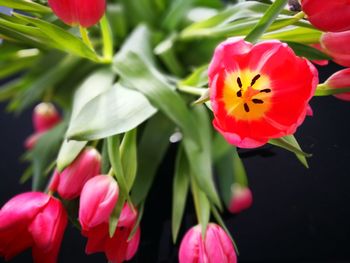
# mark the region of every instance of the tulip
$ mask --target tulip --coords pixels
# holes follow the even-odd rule
[[[337,32],[348,30],[350,29],[350,0],[301,0],[302,9],[305,13],[309,21],[316,27],[324,31]]]
[[[86,182],[91,178],[99,174],[101,167],[101,157],[99,153],[96,149],[88,147],[82,151],[76,159],[66,168],[60,173],[57,171],[54,172],[53,178],[49,186],[49,189],[54,192],[57,191],[62,198],[70,200],[75,198],[79,196]]]
[[[48,0],[48,2],[53,11],[61,20],[67,24],[72,26],[77,25],[84,27],[89,27],[94,25],[99,22],[99,21],[105,12],[106,6],[106,0],[68,0],[70,1],[62,0]]]
[[[82,190],[80,199],[79,216],[79,220],[83,230],[88,230],[101,224],[109,222],[109,218],[117,202],[119,191],[118,185],[116,181],[110,176],[106,175],[99,175],[94,177],[87,181]]]
[[[61,120],[61,119],[60,115],[56,109],[53,104],[44,102],[39,104],[34,108],[33,115],[33,122],[34,128],[36,132],[43,132],[48,130],[52,128],[58,124]]]
[[[6,203],[0,211],[0,255],[5,257],[5,260],[8,260],[31,246],[34,262],[45,263],[56,263],[60,246],[67,223],[67,215],[61,203],[56,199],[46,194],[38,192],[28,192],[16,196]]]
[[[346,68],[348,69],[344,69],[337,72],[332,75],[326,80],[325,85],[331,88],[338,89],[346,88],[350,88],[350,68]],[[333,95],[338,98],[346,101],[350,101],[350,92],[345,92],[347,93],[344,93]]]
[[[296,56],[292,49],[285,44],[278,41],[263,41],[254,45],[239,38],[231,38],[219,44],[215,51],[208,70],[210,99],[214,115],[213,126],[230,143],[241,148],[253,148],[261,146],[267,143],[269,139],[278,138],[295,133],[296,129],[302,124],[305,118],[309,102],[312,98],[318,82],[318,73],[316,69],[308,60]]]
[[[228,210],[232,213],[239,213],[244,210],[248,208],[252,205],[253,199],[252,193],[250,189],[247,187],[243,187],[238,184],[234,184],[232,187],[232,195],[230,204],[228,208]]]
[[[350,67],[350,30],[348,31],[347,31],[336,33],[329,32],[325,33],[321,36],[321,43],[322,47],[327,54],[333,58],[334,62],[346,67]]]
[[[109,227],[108,220],[110,216],[111,212],[109,214],[105,215],[106,217],[100,224],[83,228],[82,234],[88,238],[88,241],[86,247],[86,253],[90,254],[98,252],[104,252],[110,263],[111,262],[118,263],[122,262],[126,260],[130,260],[135,254],[137,250],[139,244],[140,238],[140,228],[137,229],[133,237],[129,240],[128,240],[132,230],[135,224],[137,219],[137,215],[136,211],[131,209],[126,203],[122,210],[119,218],[117,227],[113,237],[109,237]]]
[[[219,226],[215,224],[210,223],[207,227],[204,240],[203,241],[201,230],[201,226],[199,225],[192,227],[185,235],[181,243],[179,253],[179,263],[193,263],[198,262],[215,263],[219,262],[224,263],[237,263],[237,257],[231,240],[225,231]]]

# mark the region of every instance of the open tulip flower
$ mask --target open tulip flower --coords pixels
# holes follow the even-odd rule
[[[237,257],[231,240],[225,231],[219,226],[210,222],[205,233],[204,241],[202,235],[201,226],[199,225],[192,227],[185,235],[181,243],[179,253],[179,263],[194,263],[198,262],[215,263],[219,262],[226,263],[237,263]]]
[[[231,144],[244,148],[251,148],[260,146],[268,142],[269,138],[278,138],[295,132],[297,128],[304,120],[309,102],[313,95],[318,81],[318,75],[314,66],[306,59],[297,57],[287,45],[278,41],[266,41],[253,45],[239,38],[232,38],[220,44],[216,49],[209,70],[210,98],[215,118],[213,122],[214,126],[226,139]]]
[[[67,215],[60,201],[46,194],[38,192],[28,192],[16,196],[6,203],[0,211],[0,255],[5,257],[6,261],[10,259],[14,256],[32,246],[33,257],[35,263],[56,263],[57,257],[67,222]]]
[[[54,13],[64,22],[69,25],[79,25],[83,27],[89,27],[94,25],[99,22],[99,21],[105,12],[106,6],[106,0],[68,0],[70,1],[62,0],[49,0],[48,2]]]
[[[350,29],[350,0],[301,0],[302,9],[306,14],[309,21],[316,27],[324,31],[336,32],[348,30]]]

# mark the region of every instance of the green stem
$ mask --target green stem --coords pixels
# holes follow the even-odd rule
[[[106,15],[104,15],[100,22],[101,30],[103,41],[103,54],[104,58],[106,61],[110,61],[112,60],[113,52],[113,45],[114,47],[112,33],[110,25]]]
[[[192,87],[193,86],[179,85],[178,84],[177,89],[185,93],[192,94],[190,95],[202,96],[203,94],[206,90],[207,89]]]
[[[88,35],[88,33],[87,29],[81,26],[79,26],[80,33],[83,41],[91,50],[94,50],[94,48],[92,44]]]

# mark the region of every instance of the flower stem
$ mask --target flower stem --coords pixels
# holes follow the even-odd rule
[[[178,84],[177,89],[185,93],[192,94],[190,95],[202,96],[203,94],[206,90],[207,89],[192,87],[193,86],[179,85]]]
[[[114,47],[112,33],[110,25],[106,15],[104,15],[100,22],[101,30],[103,41],[103,54],[104,58],[106,61],[110,61],[112,60],[113,52],[113,45]]]
[[[83,41],[91,50],[94,50],[94,48],[92,44],[88,35],[88,33],[87,29],[81,26],[79,26],[80,33]]]

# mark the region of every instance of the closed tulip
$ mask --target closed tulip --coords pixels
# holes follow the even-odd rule
[[[336,89],[349,88],[350,88],[350,68],[349,68],[338,71],[331,76],[330,76],[325,83],[328,87]],[[346,101],[350,101],[350,92],[345,92],[347,93],[344,93],[333,95],[338,98]]]
[[[228,208],[231,213],[238,213],[248,208],[252,205],[253,199],[252,193],[250,189],[248,187],[244,187],[237,184],[235,184],[232,188],[232,195],[230,204]]]
[[[350,29],[350,0],[301,0],[302,9],[306,14],[309,21],[316,27],[324,31],[336,32],[348,30]]]
[[[67,223],[67,215],[60,201],[46,194],[38,192],[28,192],[16,196],[6,203],[0,211],[0,255],[5,257],[5,260],[9,260],[14,256],[32,246],[32,251],[34,262],[45,263],[56,263],[60,246]]]
[[[50,184],[49,189],[54,192],[57,191],[61,197],[68,200],[73,199],[79,196],[86,182],[91,178],[99,174],[101,167],[101,157],[99,153],[96,149],[88,147],[82,151],[76,159],[66,168],[60,173],[57,171],[54,172],[53,178]]]
[[[61,20],[67,24],[72,26],[77,25],[84,27],[89,27],[94,25],[99,22],[99,21],[105,12],[106,6],[106,0],[68,0],[70,1],[62,0],[48,0],[48,2],[53,11]]]
[[[43,132],[48,130],[52,128],[58,124],[61,120],[60,114],[59,113],[53,104],[44,102],[39,104],[34,108],[33,115],[33,122],[34,128],[36,132]]]
[[[117,202],[119,191],[118,185],[116,181],[110,176],[106,175],[99,175],[94,177],[87,181],[82,190],[80,199],[79,216],[79,220],[83,230],[88,230],[99,225],[103,223],[107,223],[112,212]]]
[[[199,262],[212,263],[237,263],[237,257],[231,240],[224,230],[219,226],[215,224],[211,223],[207,227],[204,240],[203,241],[200,225],[193,227],[186,233],[181,243],[179,253],[179,263],[195,263]]]
[[[338,63],[338,64],[346,67],[350,67],[350,30],[346,31],[337,33],[328,32],[323,34],[321,38],[321,43],[322,47],[327,54],[331,57],[332,57],[334,62]]]

